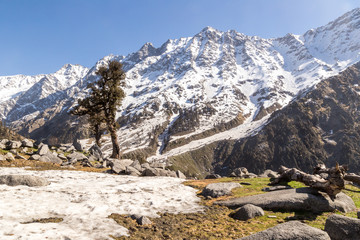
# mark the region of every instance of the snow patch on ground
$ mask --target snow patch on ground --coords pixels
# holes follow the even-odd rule
[[[199,200],[196,195],[196,190],[181,184],[182,180],[168,177],[138,177],[113,175],[102,173],[94,173],[74,171],[30,171],[20,168],[0,168],[0,175],[15,174],[30,175],[43,177],[50,181],[50,185],[43,187],[36,187],[18,186],[12,187],[5,185],[0,185],[0,239],[91,239],[111,239],[109,235],[118,236],[127,235],[128,231],[108,217],[111,213],[128,214],[140,214],[145,216],[156,217],[158,212],[183,213],[202,211],[202,207],[198,204]],[[37,223],[21,224],[37,219],[51,217],[64,218],[61,223]]]

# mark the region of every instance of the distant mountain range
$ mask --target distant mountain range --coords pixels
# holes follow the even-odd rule
[[[336,75],[360,60],[360,9],[354,9],[324,26],[310,30],[302,35],[289,34],[280,38],[269,39],[247,36],[232,30],[224,32],[208,27],[192,37],[169,40],[157,49],[150,43],[146,43],[140,50],[127,56],[107,56],[99,61],[90,69],[77,65],[67,64],[56,73],[47,75],[29,76],[18,75],[14,76],[0,77],[0,115],[14,129],[39,141],[47,141],[53,144],[71,141],[75,138],[89,138],[85,120],[69,116],[68,111],[76,103],[76,99],[86,96],[86,85],[97,78],[94,71],[109,60],[117,60],[123,63],[127,75],[125,91],[127,95],[118,111],[119,133],[119,140],[125,156],[153,160],[173,161],[175,165],[186,165],[183,161],[191,161],[192,170],[187,171],[202,174],[216,169],[221,172],[228,166],[246,165],[253,171],[273,165],[256,165],[246,164],[246,156],[239,154],[240,159],[234,160],[225,159],[225,153],[218,155],[190,155],[197,151],[221,142],[234,142],[258,135],[266,125],[272,122],[271,114],[282,109],[314,89],[315,85],[327,78]],[[111,148],[109,139],[105,136],[103,150]]]

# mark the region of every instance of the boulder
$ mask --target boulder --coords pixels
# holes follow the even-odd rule
[[[236,212],[231,216],[235,219],[246,221],[246,220],[251,219],[258,216],[264,216],[264,212],[262,208],[256,206],[251,204],[247,204],[236,210]]]
[[[49,154],[42,155],[38,160],[42,162],[45,162],[58,164],[62,164],[62,160],[53,154],[51,153],[47,153]]]
[[[179,170],[176,171],[176,175],[178,178],[185,179],[186,179],[186,176]]]
[[[71,161],[76,161],[74,162],[78,161],[87,160],[88,158],[82,153],[78,152],[74,152],[66,156],[68,160],[69,159]]]
[[[142,170],[143,170],[139,161],[137,160],[135,160],[130,166],[134,168],[140,172],[142,172]]]
[[[125,171],[127,166],[130,166],[133,162],[132,160],[126,159],[121,159],[123,160],[109,158],[107,161],[113,172],[117,174],[126,172]]]
[[[41,155],[39,156],[45,155],[51,153],[47,144],[41,144],[40,143],[39,148],[37,152],[37,154]]]
[[[222,177],[218,174],[209,174],[204,178],[207,179],[218,179]]]
[[[85,149],[84,143],[83,145],[80,140],[76,139],[74,139],[73,144],[74,148],[78,151],[84,151]]]
[[[125,172],[127,174],[133,176],[140,176],[141,174],[142,173],[138,171],[138,170],[131,166],[127,166]]]
[[[329,235],[325,232],[321,230],[307,225],[298,221],[290,221],[278,225],[274,227],[265,230],[246,237],[241,238],[236,240],[274,240],[274,239],[279,240],[315,240],[313,239],[320,240],[330,240]]]
[[[263,172],[265,173],[260,174],[259,177],[267,177],[272,178],[276,178],[280,175],[278,173],[272,170],[268,169]]]
[[[285,186],[279,185],[280,186],[266,187],[261,190],[267,192],[282,190],[289,189],[293,189],[293,188],[289,186]]]
[[[5,155],[0,155],[0,161],[6,161],[6,159]]]
[[[150,167],[155,168],[165,169],[166,165],[164,163],[154,162],[150,164]]]
[[[243,187],[238,183],[230,182],[222,182],[220,183],[213,183],[209,184],[203,189],[202,194],[204,197],[209,196],[215,198],[226,195],[230,195],[233,188]]]
[[[6,145],[6,149],[10,150],[13,149],[17,149],[21,147],[22,143],[19,141],[8,141]]]
[[[146,169],[142,172],[142,176],[158,176],[158,172],[157,169],[149,167],[150,168],[144,168]]]
[[[15,158],[13,154],[9,152],[5,155],[6,160],[11,161],[15,160]]]
[[[229,207],[230,208],[237,208],[247,204],[252,204],[267,210],[278,211],[311,211],[316,213],[321,212],[328,212],[336,210],[344,212],[356,211],[355,204],[351,198],[345,194],[341,192],[332,200],[327,194],[316,190],[316,189],[305,187],[307,188],[303,188],[282,190],[256,195],[230,199],[228,200],[214,202],[215,204]]]
[[[151,168],[149,163],[146,162],[146,163],[141,164],[141,166],[143,169],[150,168]]]
[[[137,220],[135,221],[140,225],[145,225],[152,224],[152,221],[148,218],[147,217],[136,214],[132,214],[134,215],[130,215],[130,219],[131,217],[133,220]]]
[[[39,160],[41,156],[37,154],[35,154],[31,155],[32,156],[28,159],[31,160]]]
[[[89,150],[90,155],[91,155],[97,158],[97,162],[98,161],[103,159],[103,154],[101,148],[96,144],[94,144]]]
[[[59,153],[58,155],[57,153],[57,157],[63,160],[67,160],[67,158],[63,153]]]
[[[1,175],[0,178],[0,184],[5,184],[10,186],[25,185],[30,187],[41,186],[45,186],[50,184],[47,180],[41,177],[26,175]]]
[[[8,139],[1,139],[0,142],[0,149],[4,149],[5,151],[6,147],[6,146],[9,141]]]
[[[353,218],[340,215],[336,214],[331,214],[327,219],[325,225],[325,230],[328,234],[332,240],[345,240],[360,239],[360,219]]]

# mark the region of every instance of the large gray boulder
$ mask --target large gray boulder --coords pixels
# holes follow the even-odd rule
[[[51,153],[47,144],[41,144],[40,143],[39,148],[37,152],[37,154],[41,156],[44,155]]]
[[[4,149],[5,151],[6,147],[6,146],[9,141],[8,139],[1,139],[0,142],[0,149]]]
[[[34,147],[34,143],[30,140],[28,139],[24,139],[23,141],[22,139],[21,145],[22,143],[22,147],[23,147],[26,148],[24,147],[33,148]]]
[[[74,148],[78,151],[84,151],[85,149],[85,145],[81,143],[81,141],[77,139],[74,139],[73,144]]]
[[[89,150],[90,155],[95,157],[98,161],[103,159],[103,154],[101,148],[96,144],[94,144]]]
[[[58,164],[62,164],[62,160],[53,154],[51,153],[47,153],[49,154],[42,155],[38,160],[42,162],[45,162]]]
[[[5,155],[0,155],[0,161],[5,161],[6,159]]]
[[[230,199],[228,200],[214,202],[216,204],[232,208],[237,208],[247,204],[252,204],[267,210],[279,211],[277,210],[286,211],[300,211],[323,212],[328,212],[336,210],[346,212],[355,211],[356,207],[352,199],[344,193],[340,192],[333,201],[326,193],[320,192],[312,188],[300,188],[294,189],[282,190],[256,195]]]
[[[9,152],[5,155],[6,160],[11,161],[15,160],[15,158],[13,154]]]
[[[246,204],[238,209],[232,216],[232,217],[236,219],[245,221],[249,219],[251,219],[258,216],[264,216],[264,212],[262,208],[256,206],[251,204]]]
[[[142,173],[138,171],[138,170],[131,166],[127,166],[125,170],[125,174],[133,176],[140,176],[141,174]]]
[[[118,174],[123,173],[125,173],[126,169],[126,167],[131,165],[133,162],[132,160],[128,159],[124,159],[118,160],[120,159],[114,159],[110,158],[106,160],[109,162],[109,165],[114,173]]]
[[[10,150],[13,149],[17,149],[21,147],[22,143],[19,141],[8,141],[6,144],[6,149]]]
[[[265,173],[260,174],[259,177],[265,177],[276,178],[280,175],[278,173],[272,170],[268,169],[263,172]]]
[[[66,156],[69,161],[73,162],[85,160],[89,159],[82,153],[78,152],[74,152]]]
[[[41,186],[45,186],[51,184],[44,178],[35,176],[25,175],[3,175],[1,176],[0,177],[0,184],[5,184],[10,186],[25,185],[30,187]]]
[[[325,232],[321,230],[307,225],[298,221],[288,221],[290,222],[283,223],[276,226],[254,234],[249,236],[238,239],[239,240],[294,240],[330,240],[329,235]]]
[[[230,182],[222,182],[220,183],[213,183],[209,184],[203,189],[202,194],[204,197],[209,196],[215,198],[226,195],[230,195],[233,188],[243,187],[238,183]]]
[[[353,218],[340,215],[336,214],[332,214],[334,215],[330,215],[326,221],[325,226],[325,230],[331,238],[333,240],[347,240],[360,239],[360,219]]]
[[[135,160],[130,166],[134,168],[140,172],[142,172],[143,169],[139,161],[137,160]]]

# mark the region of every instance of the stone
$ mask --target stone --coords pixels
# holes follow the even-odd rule
[[[138,170],[131,166],[127,166],[125,172],[127,174],[133,176],[140,176],[141,174],[142,173],[138,171]]]
[[[222,177],[218,174],[209,174],[204,178],[207,179],[218,179]]]
[[[109,165],[114,173],[118,174],[120,173],[124,173],[126,169],[126,167],[131,165],[133,162],[132,160],[128,160],[128,159],[121,160],[109,158],[108,161],[109,161]]]
[[[241,197],[242,198],[235,198],[227,200],[214,202],[215,204],[229,207],[230,208],[238,208],[246,204],[252,204],[267,210],[278,211],[309,211],[317,213],[320,212],[330,212],[336,210],[347,212],[355,211],[356,207],[352,199],[341,191],[333,201],[327,194],[308,187],[302,188],[282,190],[257,195]]]
[[[37,154],[35,154],[31,155],[32,156],[28,159],[31,160],[39,160],[41,156]]]
[[[290,221],[278,225],[260,232],[254,234],[249,236],[238,239],[236,240],[275,240],[273,239],[280,240],[315,240],[313,239],[320,240],[330,240],[329,235],[325,232],[321,230],[307,225],[298,221]]]
[[[186,176],[179,170],[176,171],[176,175],[178,178],[185,179],[186,179]]]
[[[158,176],[158,174],[157,169],[149,167],[150,168],[145,168],[145,169],[142,173],[143,176]]]
[[[0,161],[6,161],[6,159],[5,155],[0,155]]]
[[[248,174],[243,174],[243,177],[246,178],[257,178],[258,176],[256,174],[252,173],[246,173]]]
[[[166,165],[163,163],[154,162],[150,164],[150,167],[155,168],[165,169]]]
[[[74,152],[66,156],[67,158],[68,159],[72,161],[76,161],[74,160],[78,161],[87,160],[88,158],[82,153],[78,152]]]
[[[140,225],[148,225],[152,224],[152,221],[148,218],[144,216],[142,216],[135,221]]]
[[[1,149],[5,150],[6,148],[6,144],[5,144],[1,142],[0,143],[0,149]]]
[[[44,178],[35,176],[27,175],[0,175],[0,184],[5,184],[10,186],[25,185],[31,187],[41,186],[45,186],[51,184]]]
[[[15,158],[13,154],[9,152],[5,155],[6,160],[11,161],[15,160]]]
[[[59,153],[58,155],[57,153],[57,157],[61,159],[62,160],[67,160],[67,158],[63,153]]]
[[[17,155],[18,153],[16,149],[10,149],[12,150],[8,151],[14,155]]]
[[[203,189],[202,194],[204,196],[210,196],[214,198],[215,198],[226,195],[230,195],[233,188],[243,187],[238,183],[230,182],[222,182],[220,183],[213,183],[209,184]]]
[[[272,178],[276,178],[280,175],[278,173],[272,170],[268,169],[263,172],[265,173],[260,174],[259,177],[267,177]]]
[[[360,219],[353,218],[340,215],[336,214],[331,214],[327,219],[325,225],[325,229],[324,229],[328,234],[332,240],[345,240],[360,239]]]
[[[74,148],[78,151],[83,151],[85,150],[85,146],[82,144],[80,140],[76,139],[74,139],[73,144]]]
[[[99,160],[97,160],[98,162],[101,158],[102,161],[103,157],[103,154],[101,148],[96,144],[94,144],[89,150],[90,155],[91,155],[97,158]]]
[[[72,145],[68,146],[65,150],[65,152],[75,152],[76,150],[74,146]]]
[[[236,212],[231,216],[235,219],[246,221],[246,220],[251,219],[258,216],[264,216],[264,212],[262,208],[256,206],[251,204],[247,204],[236,210]]]
[[[140,172],[142,172],[142,168],[140,162],[137,160],[135,160],[130,166],[134,168]]]
[[[21,143],[20,141],[8,141],[6,145],[6,149],[10,150],[12,149],[16,149],[20,148],[22,144]]]
[[[62,164],[62,160],[56,156],[51,153],[47,153],[49,154],[42,155],[38,160],[42,162],[45,162],[58,164]]]
[[[51,153],[47,144],[41,144],[40,143],[39,148],[37,152],[40,156],[45,155]]]
[[[289,189],[293,189],[293,188],[289,186],[285,186],[279,185],[280,186],[266,187],[261,190],[267,192],[282,190]]]
[[[151,168],[149,163],[146,162],[146,163],[141,164],[141,167],[145,169],[147,168]]]

